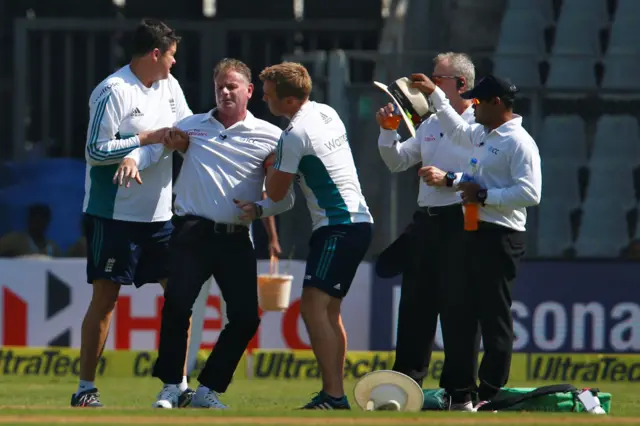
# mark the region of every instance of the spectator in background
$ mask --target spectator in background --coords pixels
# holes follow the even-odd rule
[[[87,254],[87,243],[86,236],[84,228],[84,220],[80,220],[81,235],[75,243],[70,247],[66,253],[66,257],[81,258],[85,258]]]
[[[627,259],[640,260],[640,239],[633,239],[629,244],[623,251],[623,257]]]
[[[9,233],[0,239],[0,257],[14,257],[40,255],[55,257],[60,256],[60,251],[57,245],[52,241],[47,239],[46,234],[51,221],[51,211],[49,206],[42,204],[34,204],[28,207],[27,227],[27,231],[18,231]]]

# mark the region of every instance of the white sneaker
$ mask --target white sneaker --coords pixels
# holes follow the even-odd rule
[[[191,407],[196,408],[223,409],[227,409],[228,407],[220,401],[218,395],[215,391],[211,390],[207,392],[202,392],[198,389],[192,400]]]
[[[158,394],[156,402],[153,403],[152,408],[161,408],[170,409],[178,407],[179,403],[179,398],[182,393],[177,385],[165,385],[162,390]]]
[[[489,402],[487,401],[479,401],[472,410],[473,412],[477,412],[480,410],[478,409]],[[494,413],[497,413],[497,411],[495,410],[491,411]]]

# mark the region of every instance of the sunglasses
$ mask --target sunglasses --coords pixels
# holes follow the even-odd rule
[[[490,103],[494,99],[496,98],[487,99],[483,99],[473,98],[472,101],[473,105],[479,105],[482,103]]]
[[[460,78],[458,76],[448,75],[434,75],[436,74],[432,75],[432,79],[456,79]]]

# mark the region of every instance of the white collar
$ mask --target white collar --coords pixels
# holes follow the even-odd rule
[[[241,121],[235,123],[228,128],[234,128],[238,126],[241,126],[249,130],[254,130],[257,125],[257,120],[251,112],[247,110],[247,113],[245,119]],[[210,121],[223,127],[225,127],[215,118],[214,114],[217,108],[213,108],[204,116],[201,122],[205,122]]]

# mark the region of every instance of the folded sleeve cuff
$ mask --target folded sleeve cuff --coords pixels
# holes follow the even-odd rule
[[[446,95],[444,93],[438,86],[430,96],[430,98],[432,102],[436,109],[437,110],[441,110],[447,101]]]
[[[487,192],[487,197],[484,204],[489,205],[500,206],[502,202],[502,189],[496,188],[492,189],[488,189]]]
[[[399,136],[396,130],[389,130],[380,128],[380,135],[378,140],[379,146],[392,147],[395,142],[399,140]]]

